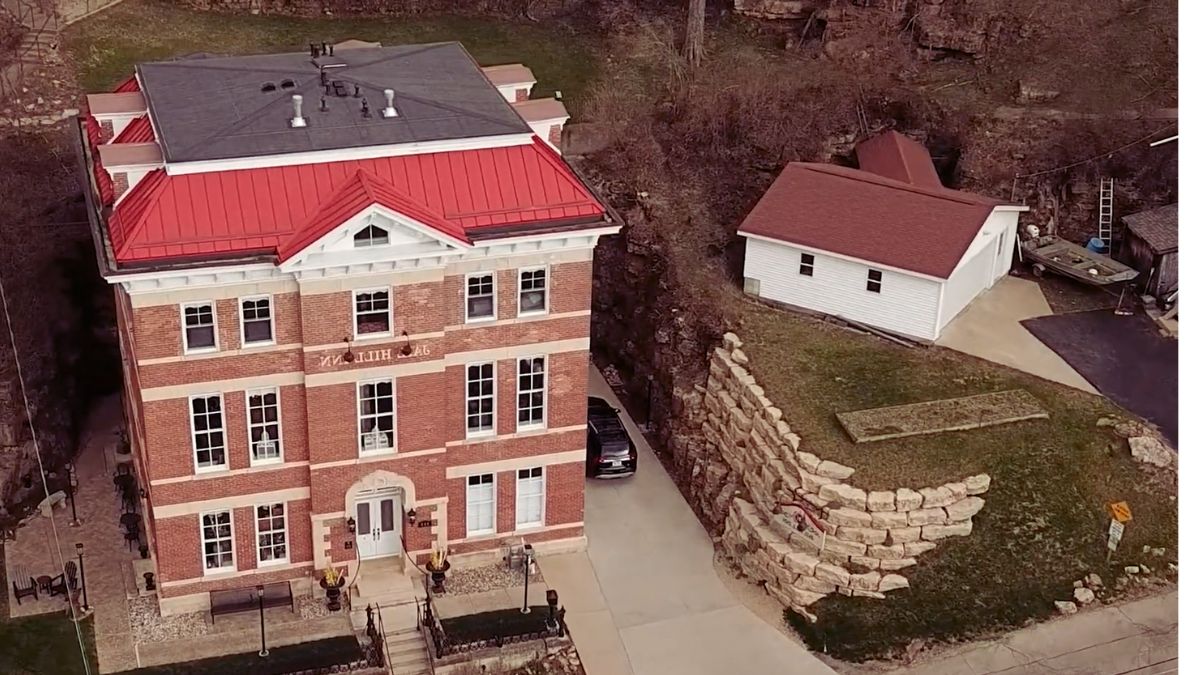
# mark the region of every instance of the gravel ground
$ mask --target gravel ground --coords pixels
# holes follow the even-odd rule
[[[520,586],[524,585],[524,574],[523,569],[511,570],[503,565],[489,565],[485,566],[462,569],[451,569],[445,582],[446,594],[451,595],[464,595]],[[530,583],[543,581],[541,572],[530,574]]]
[[[328,608],[324,597],[314,597],[296,596],[296,603],[301,619],[313,619],[327,616],[331,613]]]
[[[160,616],[157,599],[151,596],[128,599],[131,628],[136,643],[159,642],[202,636],[210,633],[210,628],[206,620],[207,612],[196,612],[165,617]]]

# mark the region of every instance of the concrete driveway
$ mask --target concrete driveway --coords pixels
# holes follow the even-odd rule
[[[1012,277],[1003,277],[990,289],[979,296],[945,328],[936,344],[981,358],[1092,393],[1099,392],[1064,360],[1021,325],[1024,320],[1053,314],[1038,284],[1029,280]]]
[[[707,675],[726,675],[730,673],[817,674],[834,673],[801,646],[750,612],[733,596],[714,572],[711,540],[630,418],[622,411],[622,417],[639,450],[639,470],[633,478],[604,481],[588,480],[585,522],[589,544],[587,553],[547,556],[539,562],[548,585],[557,589],[567,611],[566,619],[588,675]],[[621,406],[596,368],[591,369],[589,391]]]

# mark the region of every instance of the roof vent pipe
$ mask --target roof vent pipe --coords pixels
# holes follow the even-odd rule
[[[307,123],[302,114],[302,105],[303,97],[299,94],[293,94],[292,99],[293,115],[290,121],[290,127],[295,128],[307,127]]]
[[[398,117],[398,112],[394,106],[394,90],[389,88],[383,91],[386,103],[386,105],[382,112],[383,118],[391,118]]]

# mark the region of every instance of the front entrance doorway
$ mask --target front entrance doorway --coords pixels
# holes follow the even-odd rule
[[[356,517],[357,543],[360,557],[364,560],[397,555],[402,551],[401,533],[397,525],[397,512],[399,507],[401,494],[399,490],[392,490],[384,493],[370,494],[360,494],[356,502]]]

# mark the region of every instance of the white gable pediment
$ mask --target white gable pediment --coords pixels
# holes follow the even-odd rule
[[[302,272],[328,268],[359,269],[366,271],[382,271],[405,268],[437,266],[443,265],[447,259],[461,257],[471,246],[422,222],[378,204],[373,204],[322,236],[281,264],[280,269],[286,272]],[[355,240],[355,235],[368,228],[374,228],[369,246]],[[385,233],[386,241],[380,242],[379,232]]]

